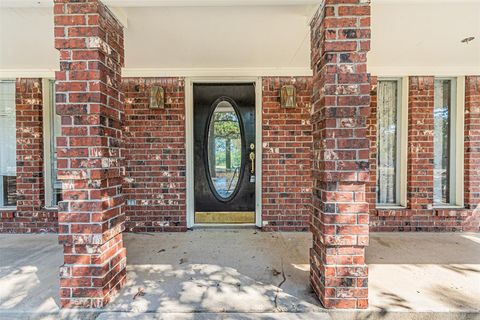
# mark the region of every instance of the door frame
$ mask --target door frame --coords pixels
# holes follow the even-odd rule
[[[255,192],[255,226],[262,227],[262,153],[263,149],[262,138],[262,77],[187,77],[185,80],[185,105],[186,149],[186,208],[187,228],[191,228],[195,226],[202,226],[202,224],[195,224],[194,219],[195,211],[194,192],[194,116],[193,85],[197,83],[252,83],[255,87],[255,143],[257,147],[255,150],[255,165],[256,169]],[[227,224],[221,224],[221,226],[230,226]],[[213,224],[208,224],[208,226],[216,226]]]

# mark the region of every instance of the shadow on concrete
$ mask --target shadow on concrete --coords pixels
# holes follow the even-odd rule
[[[407,300],[394,293],[383,291],[379,294],[386,298],[389,307],[393,307],[408,310],[412,310],[412,307],[409,306]]]
[[[59,268],[63,261],[62,249],[58,244],[57,235],[10,235],[0,235],[0,250],[1,254],[0,263],[0,311],[29,311],[34,310],[38,312],[54,312],[59,310],[59,278],[58,276]]]
[[[323,311],[319,302],[309,287],[309,262],[308,249],[311,243],[310,237],[300,233],[264,233],[253,230],[198,230],[185,234],[125,234],[128,257],[128,281],[120,295],[109,304],[108,310],[136,312],[257,312],[292,312]]]
[[[370,308],[380,310],[385,310],[389,312],[403,312],[407,311],[424,312],[477,312],[477,317],[480,310],[480,265],[471,264],[467,265],[407,264],[395,264],[389,265],[380,264],[370,265],[369,292]]]
[[[435,297],[443,303],[450,306],[455,309],[480,310],[480,304],[479,297],[472,296],[471,293],[465,292],[459,292],[450,287],[438,284],[433,286],[429,290],[429,294]],[[480,318],[480,315],[477,316]],[[480,285],[480,281],[478,284]]]
[[[467,276],[470,274],[476,274],[480,273],[480,269],[477,269],[472,267],[455,265],[443,265],[442,267],[446,269],[457,273],[462,275]]]

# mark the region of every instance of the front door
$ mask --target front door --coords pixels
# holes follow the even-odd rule
[[[195,223],[199,224],[205,223],[226,224],[239,223],[255,223],[255,86],[251,84],[194,84],[193,90],[194,108],[194,161]]]

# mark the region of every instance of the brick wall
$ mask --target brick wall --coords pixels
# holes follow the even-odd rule
[[[263,207],[262,218],[266,231],[307,231],[311,217],[311,196],[312,180],[311,176],[312,140],[310,118],[311,105],[312,81],[311,77],[284,78],[274,77],[265,77],[262,82],[263,98],[262,121],[263,149],[262,172],[262,203]],[[297,107],[290,109],[280,108],[280,90],[282,86],[291,84],[295,85],[297,94]]]
[[[477,206],[480,202],[480,166],[479,148],[480,126],[479,118],[480,108],[480,77],[466,77],[465,115],[465,208],[455,209],[433,209],[433,132],[434,120],[433,116],[434,100],[434,77],[409,77],[408,155],[407,182],[407,207],[403,209],[377,209],[375,205],[376,193],[376,109],[376,78],[372,82],[372,113],[368,120],[370,144],[370,170],[371,176],[367,195],[370,205],[371,231],[480,231],[480,210]]]
[[[183,78],[130,78],[123,81],[126,95],[126,117],[125,136],[126,142],[127,176],[124,183],[124,191],[128,199],[135,200],[135,205],[127,205],[127,231],[184,231],[186,227],[185,199],[184,100]],[[410,83],[409,126],[408,195],[410,207],[404,210],[377,210],[375,205],[376,161],[376,77],[372,77],[371,115],[367,120],[367,135],[370,140],[370,176],[365,196],[370,206],[371,231],[453,231],[478,229],[478,214],[473,211],[476,199],[480,194],[476,188],[478,176],[475,165],[478,161],[475,136],[479,136],[476,115],[478,111],[478,77],[467,77],[466,108],[466,166],[466,201],[471,210],[433,210],[431,206],[433,195],[433,172],[430,164],[433,157],[433,138],[430,133],[433,128],[433,77],[412,77]],[[311,186],[310,151],[305,150],[311,147],[310,105],[312,86],[312,77],[265,77],[262,84],[263,96],[262,124],[263,136],[263,219],[266,225],[264,230],[287,231],[307,231],[310,213],[308,191]],[[167,105],[165,110],[152,110],[148,108],[148,90],[153,83],[165,87]],[[279,97],[281,85],[296,84],[299,106],[294,109],[280,109]],[[292,170],[296,170],[296,174],[291,174]],[[167,145],[167,150],[161,147]]]
[[[43,116],[42,79],[17,79],[16,84],[16,147],[17,169],[16,185],[17,189],[17,210],[5,211],[0,211],[0,232],[13,233],[25,233],[54,232],[58,231],[56,210],[45,210],[44,195],[43,152]]]
[[[126,95],[124,135],[125,141],[126,175],[123,186],[126,199],[135,200],[135,205],[126,205],[126,231],[186,231],[185,199],[184,100],[184,83],[182,78],[124,78],[123,89]],[[431,209],[433,181],[431,175],[430,160],[434,155],[430,152],[417,153],[420,147],[430,151],[433,142],[428,136],[428,130],[433,124],[430,112],[424,112],[427,106],[431,112],[433,105],[433,77],[411,77],[409,92],[410,98],[409,136],[408,195],[410,206],[402,210],[377,210],[375,205],[376,163],[376,77],[372,77],[371,115],[367,120],[368,136],[370,140],[370,178],[366,195],[370,205],[371,231],[479,231],[480,212],[478,206],[480,202],[480,139],[480,76],[466,77],[465,111],[465,210],[435,210]],[[263,81],[263,123],[264,151],[263,220],[268,222],[264,230],[291,231],[307,231],[310,211],[308,191],[311,175],[307,148],[310,143],[311,126],[309,120],[312,85],[310,77],[265,77]],[[17,179],[18,201],[17,210],[0,211],[0,233],[17,233],[58,232],[57,210],[44,210],[42,106],[42,79],[18,79],[16,84],[17,132]],[[281,109],[279,103],[279,91],[282,84],[296,84],[299,106],[293,109]],[[166,110],[153,110],[148,108],[148,88],[153,84],[162,85],[166,90]],[[293,151],[291,143],[298,144]]]
[[[126,174],[124,181],[123,190],[127,200],[126,213],[127,218],[126,227],[127,231],[142,232],[171,231],[186,231],[186,181],[185,116],[184,80],[180,78],[125,78],[123,82],[123,88],[126,97],[125,110],[126,117],[124,131],[125,142]],[[165,109],[149,109],[149,102],[150,89],[153,84],[163,87],[165,91]]]
[[[126,176],[124,184],[124,192],[129,203],[126,210],[128,231],[186,231],[185,132],[185,119],[184,80],[180,78],[127,78],[122,81],[126,97],[125,141],[126,145]],[[266,230],[307,231],[310,216],[311,168],[311,128],[309,122],[310,114],[311,78],[265,78],[263,82],[263,135],[264,139],[263,194],[264,209],[263,218],[267,223]],[[296,84],[298,96],[298,107],[293,109],[280,109],[280,89],[282,84]],[[161,85],[165,89],[166,109],[149,109],[149,91],[152,85]]]

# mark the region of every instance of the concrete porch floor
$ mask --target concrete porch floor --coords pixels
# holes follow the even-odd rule
[[[179,233],[145,234],[125,234],[128,257],[128,282],[118,296],[100,313],[59,313],[64,317],[108,319],[130,318],[134,313],[142,319],[354,319],[390,318],[395,319],[480,319],[480,234],[384,233],[373,233],[367,253],[367,262],[370,268],[369,287],[370,309],[361,312],[327,311],[323,309],[309,287],[308,251],[311,244],[310,233],[266,233],[250,229],[227,230],[210,229]],[[62,253],[55,234],[34,235],[0,235],[0,319],[59,318],[58,269],[62,262]]]

